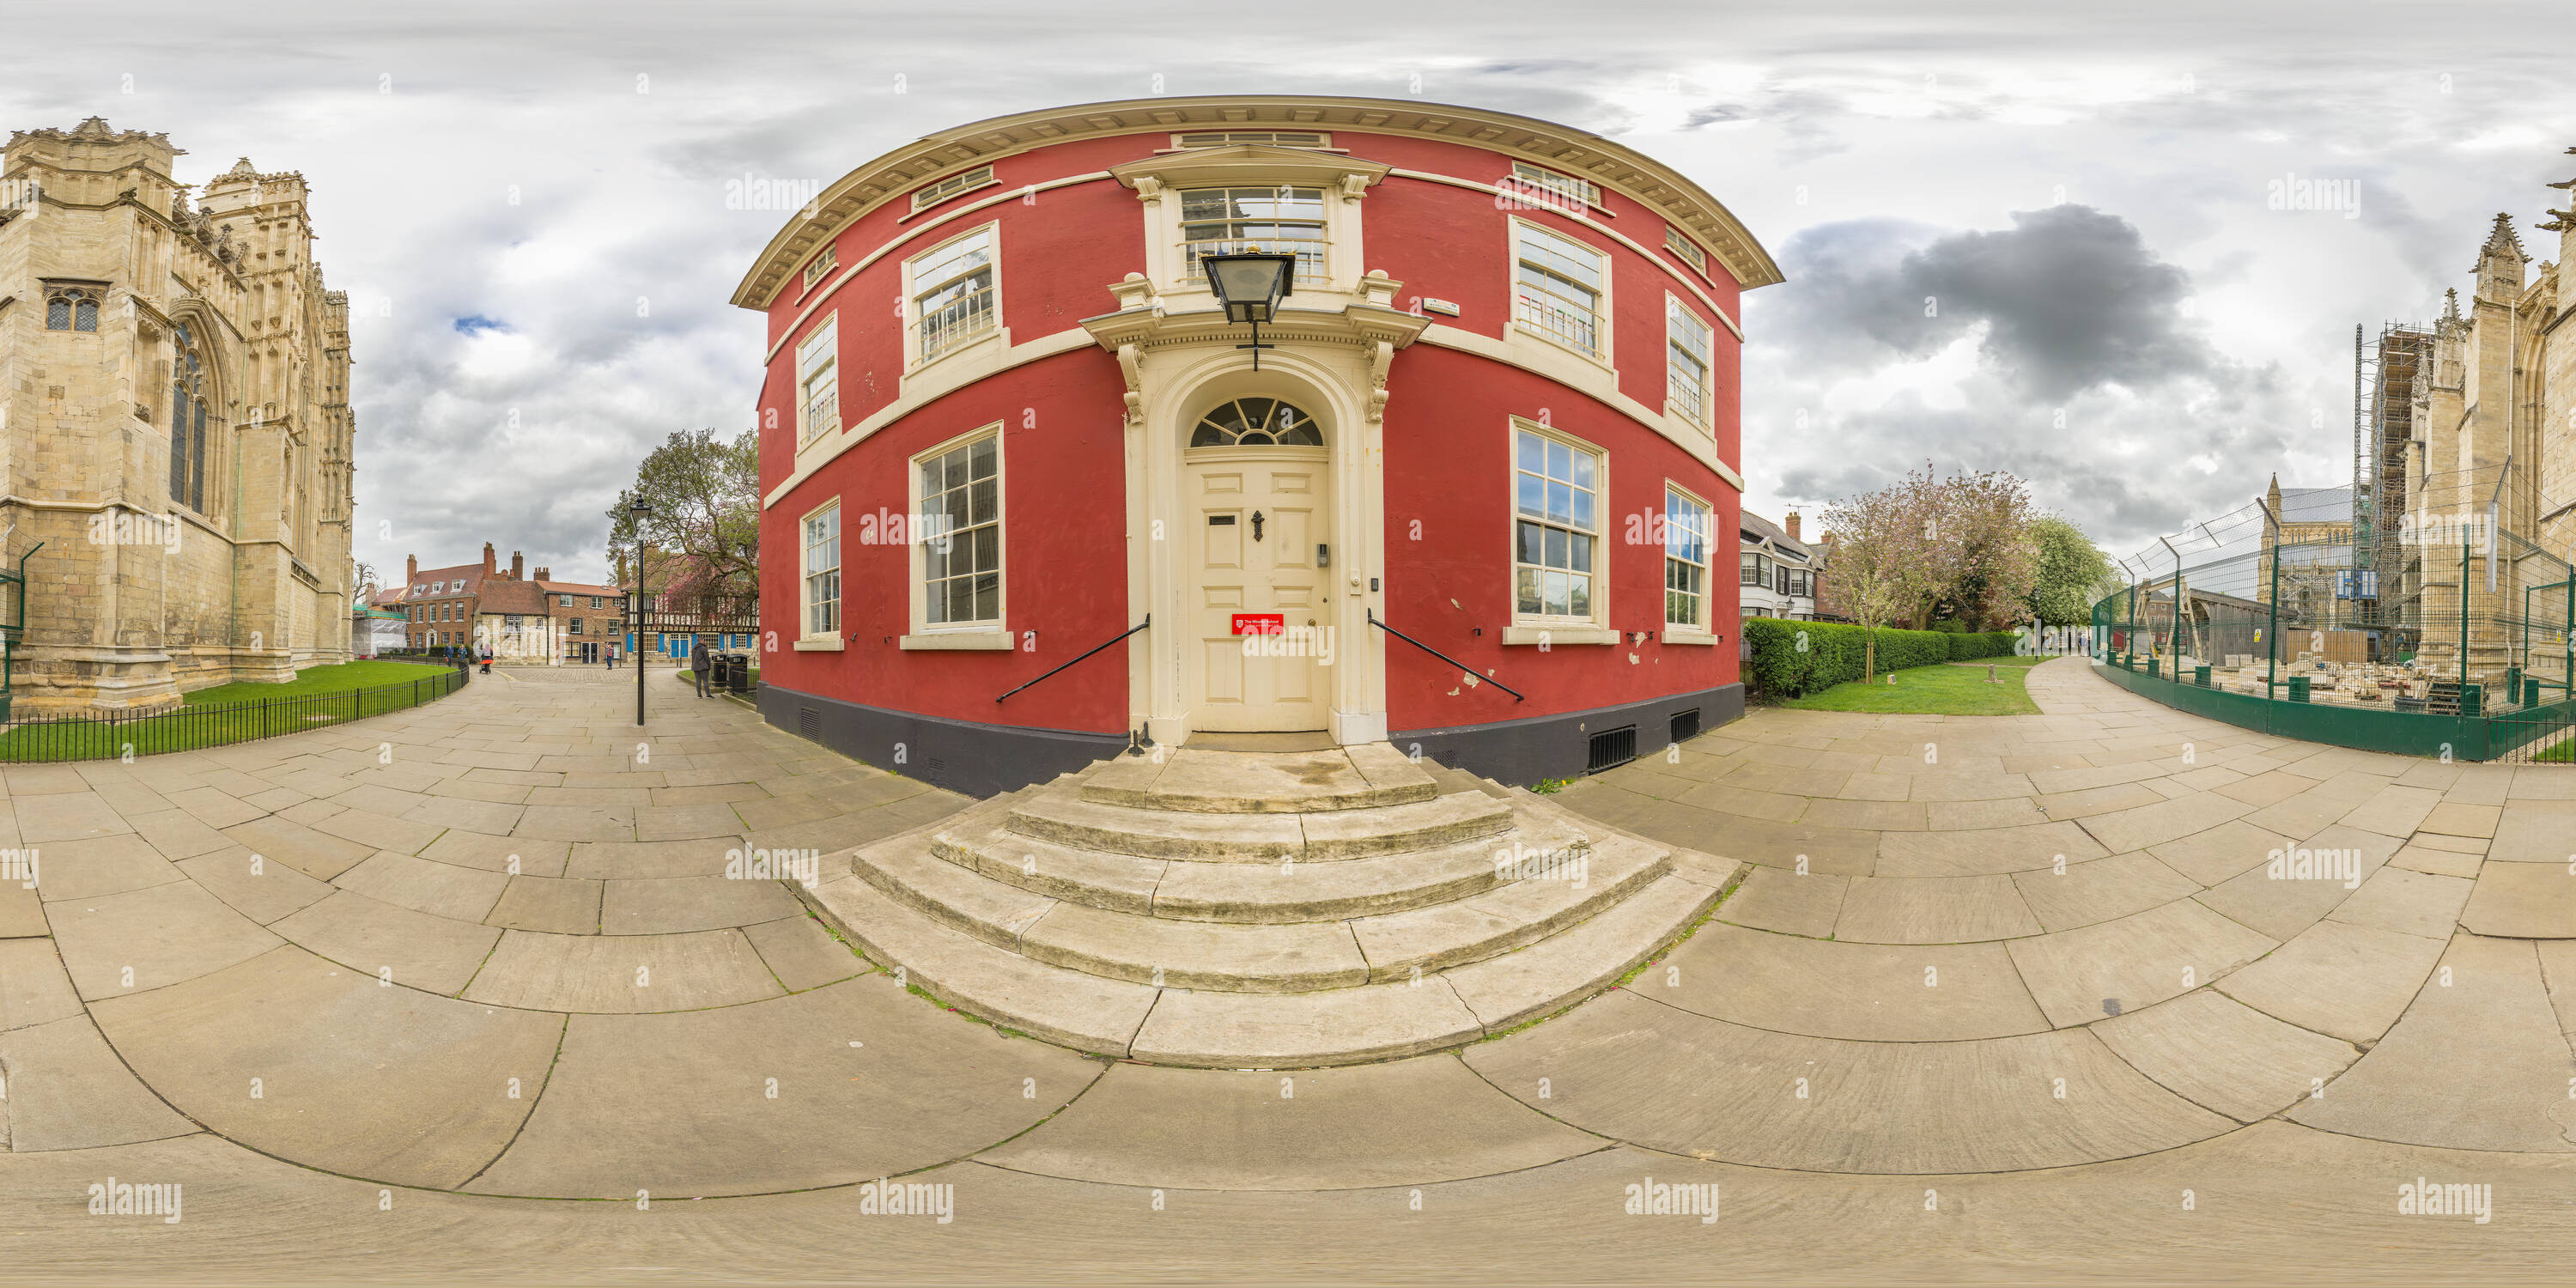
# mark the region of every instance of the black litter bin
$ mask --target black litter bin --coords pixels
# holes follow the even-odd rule
[[[708,680],[711,692],[723,692],[727,684],[727,672],[730,659],[729,655],[722,653],[711,653]]]
[[[748,653],[735,653],[730,656],[731,664],[728,671],[728,692],[748,694],[751,690],[749,675],[752,659]]]

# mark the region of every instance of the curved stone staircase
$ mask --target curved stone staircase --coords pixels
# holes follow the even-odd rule
[[[1463,1044],[1554,1013],[1607,987],[1698,922],[1736,873],[1734,862],[1665,848],[1571,814],[1544,798],[1408,759],[1388,744],[1310,752],[1251,753],[1183,749],[1161,760],[1124,756],[972,807],[939,823],[825,859],[825,880],[803,894],[822,918],[909,984],[961,1010],[1065,1046],[1143,1062],[1228,1068],[1306,1067],[1386,1059]]]

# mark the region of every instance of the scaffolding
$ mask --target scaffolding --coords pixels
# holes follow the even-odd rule
[[[2434,337],[2426,328],[2388,321],[2373,344],[2360,324],[2355,327],[2352,508],[2355,582],[2372,593],[2355,599],[2350,616],[2367,629],[2383,631],[2399,651],[2412,652],[2420,640],[2424,578],[2422,552],[2404,538],[2408,507],[2422,503],[2408,491],[2409,454],[2422,440],[2416,429],[2414,409],[2420,374],[2428,372]]]

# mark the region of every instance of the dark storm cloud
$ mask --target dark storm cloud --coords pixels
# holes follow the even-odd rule
[[[1950,232],[1899,255],[1895,252],[1922,235],[1917,228],[1888,220],[1823,226],[1801,233],[1783,249],[1784,270],[1799,287],[1776,321],[1785,339],[1848,358],[1872,345],[1908,359],[1926,356],[1982,325],[1982,354],[2032,396],[2054,402],[2106,382],[2142,389],[2209,371],[2215,358],[2205,343],[2186,331],[2178,308],[2191,291],[2187,273],[2155,257],[2129,222],[2086,206],[2072,204],[2013,214],[2010,230]]]

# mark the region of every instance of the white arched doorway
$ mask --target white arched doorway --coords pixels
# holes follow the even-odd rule
[[[1182,457],[1183,616],[1178,628],[1186,634],[1185,696],[1196,729],[1219,731],[1323,731],[1330,725],[1330,679],[1338,635],[1328,581],[1334,530],[1330,462],[1322,422],[1289,398],[1248,394],[1216,400],[1188,425]]]

